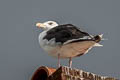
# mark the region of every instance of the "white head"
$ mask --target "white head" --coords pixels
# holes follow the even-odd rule
[[[39,28],[43,28],[45,30],[50,29],[54,27],[58,26],[58,23],[54,21],[47,21],[43,23],[36,23],[36,26]]]

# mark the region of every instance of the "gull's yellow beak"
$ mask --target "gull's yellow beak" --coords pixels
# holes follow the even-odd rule
[[[36,23],[36,26],[39,28],[44,28],[46,26],[42,23]]]

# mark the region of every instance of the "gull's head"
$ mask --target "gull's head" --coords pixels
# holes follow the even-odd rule
[[[53,28],[54,27],[58,26],[58,23],[54,21],[47,21],[43,23],[36,23],[36,25],[38,28],[42,28],[46,30],[49,29]]]

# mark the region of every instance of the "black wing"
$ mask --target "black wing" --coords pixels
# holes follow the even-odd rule
[[[77,39],[87,37],[91,38],[89,34],[85,32],[83,32],[73,25],[71,24],[67,24],[63,25],[60,25],[56,27],[51,29],[48,31],[47,30],[47,35],[42,39],[47,39],[48,41],[52,39],[53,38],[55,38],[55,41],[58,42],[64,43],[64,42],[74,39]],[[85,40],[87,40],[86,38]],[[76,41],[78,40],[74,40]]]

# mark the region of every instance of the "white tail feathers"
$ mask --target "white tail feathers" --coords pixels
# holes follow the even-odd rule
[[[95,43],[94,47],[95,46],[102,47],[104,45],[98,44],[100,43]]]

